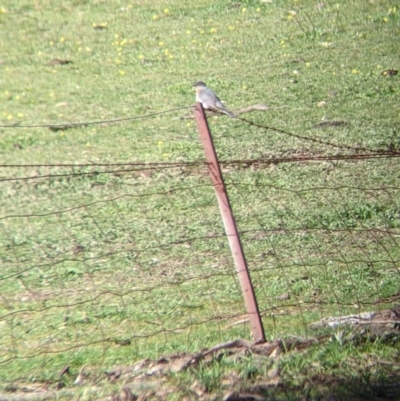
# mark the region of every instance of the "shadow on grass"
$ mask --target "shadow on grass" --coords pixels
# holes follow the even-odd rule
[[[329,376],[323,375],[315,375],[310,377],[302,384],[294,386],[286,382],[281,383],[274,388],[268,385],[259,384],[249,389],[248,394],[253,394],[257,401],[261,397],[260,399],[281,401],[304,400],[343,401],[353,400],[356,401],[373,401],[400,400],[400,373],[390,374],[383,378],[375,377],[369,377],[370,373],[366,371],[364,377],[354,377],[350,378],[338,377],[333,373]],[[226,398],[226,401],[240,400],[244,401],[245,398],[236,397],[233,393],[231,398]]]

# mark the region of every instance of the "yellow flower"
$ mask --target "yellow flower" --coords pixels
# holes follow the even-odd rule
[[[60,37],[59,41],[61,42],[61,43],[65,41],[65,38],[64,37]]]
[[[14,117],[10,114],[7,115],[7,120],[12,120],[13,118]]]
[[[164,14],[167,15],[171,14],[170,13],[170,10],[167,8],[164,9]]]
[[[121,75],[125,75],[125,71],[121,70],[119,70],[119,74]]]
[[[164,46],[164,42],[160,41],[159,44],[160,47]]]
[[[87,52],[91,52],[91,48],[90,47],[86,47],[85,50]]]
[[[159,17],[157,15],[153,15],[152,19],[153,17],[153,20],[157,20]]]
[[[352,72],[352,74],[357,74],[360,72],[356,69],[353,69]]]
[[[25,115],[23,113],[19,113],[16,115],[20,118],[21,118]]]
[[[242,13],[246,13],[247,12],[247,8],[245,7],[242,8]]]
[[[215,28],[211,28],[210,31],[212,33],[216,33],[217,31]]]

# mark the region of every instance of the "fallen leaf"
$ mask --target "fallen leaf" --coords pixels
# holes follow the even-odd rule
[[[72,62],[71,60],[67,60],[59,59],[56,58],[44,65],[51,66],[60,65],[64,65],[71,64]]]
[[[126,346],[131,345],[131,340],[129,339],[125,339],[119,340],[117,339],[113,342],[115,342],[115,344],[122,346]]]
[[[50,130],[54,132],[61,131],[69,129],[84,127],[88,126],[86,125],[88,124],[80,123],[74,123],[72,124],[63,124],[51,125],[48,127]]]
[[[66,365],[58,374],[58,376],[59,378],[63,376],[64,374],[69,375],[70,373],[70,366]]]
[[[85,377],[84,371],[85,367],[85,364],[80,370],[78,375],[75,380],[73,384],[75,385],[79,385],[83,384]]]
[[[387,69],[389,70],[385,70],[381,72],[381,75],[385,77],[389,77],[389,78],[394,76],[398,74],[398,70],[392,69]]]
[[[324,121],[313,125],[314,128],[321,127],[336,127],[345,126],[349,124],[348,122],[339,120],[334,120],[330,121]]]

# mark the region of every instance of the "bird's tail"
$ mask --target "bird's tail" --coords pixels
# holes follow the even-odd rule
[[[237,118],[237,116],[231,111],[224,107],[224,108],[220,110],[232,118]]]

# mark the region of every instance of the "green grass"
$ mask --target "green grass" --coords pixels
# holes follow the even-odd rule
[[[320,400],[333,395],[335,399],[372,400],[379,395],[384,399],[390,396],[390,387],[388,383],[397,377],[399,367],[396,363],[389,365],[388,360],[398,360],[395,348],[390,346],[377,343],[373,345],[367,343],[355,347],[352,343],[340,346],[335,341],[327,344],[315,346],[279,357],[269,357],[261,355],[243,356],[225,356],[218,360],[214,360],[178,375],[171,375],[170,380],[181,390],[174,399],[181,399],[186,395],[193,397],[193,389],[200,388],[203,392],[212,394],[208,399],[215,400],[221,399],[226,393],[234,391],[255,394],[276,400],[297,400],[301,397]]]
[[[328,1],[318,8],[314,1],[247,1],[171,0],[160,2],[76,1],[15,1],[4,2],[0,9],[0,44],[4,50],[0,59],[0,125],[32,125],[83,122],[149,115],[138,120],[90,125],[56,131],[45,128],[0,128],[0,156],[2,164],[90,164],[86,166],[54,166],[0,167],[0,177],[8,179],[0,184],[0,348],[6,350],[0,361],[0,382],[56,380],[56,373],[68,363],[75,373],[83,364],[97,370],[178,351],[193,351],[238,337],[250,338],[249,325],[230,326],[243,318],[245,310],[211,184],[203,165],[164,167],[154,170],[133,166],[89,166],[98,163],[203,162],[204,158],[191,109],[195,98],[190,84],[202,79],[234,110],[265,102],[271,109],[242,115],[260,125],[276,127],[287,132],[338,145],[382,150],[399,149],[399,75],[387,79],[380,72],[399,66],[398,43],[400,11],[393,2]],[[239,120],[210,116],[209,121],[220,160],[261,159],[260,164],[248,169],[226,164],[223,170],[251,273],[268,338],[315,335],[307,325],[326,316],[389,308],[399,288],[399,196],[397,159],[262,164],[275,157],[336,155],[348,151],[253,126]],[[325,345],[297,359],[291,353],[284,363],[287,380],[296,387],[297,363],[322,363],[320,374],[328,376],[331,366],[329,349],[347,361],[340,348]],[[196,372],[211,392],[217,388],[222,376],[215,365]],[[374,345],[354,351],[354,358],[364,363],[365,354],[377,352],[393,359],[393,346]],[[328,127],[315,126],[322,121],[344,121],[344,125]],[[338,372],[345,378],[350,368],[339,362]],[[54,59],[71,60],[67,65],[52,65]],[[183,108],[169,113],[150,116],[159,111]]]

